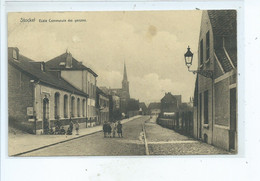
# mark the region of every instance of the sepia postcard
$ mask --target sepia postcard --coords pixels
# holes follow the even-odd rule
[[[154,155],[229,155],[238,154],[237,77],[237,10],[179,10],[157,11],[115,11],[83,12],[40,12],[8,13],[8,149],[8,156],[121,156]]]

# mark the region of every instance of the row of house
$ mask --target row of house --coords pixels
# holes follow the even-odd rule
[[[82,125],[91,126],[115,119],[121,118],[123,104],[121,100],[125,101],[125,97],[111,93],[107,94],[102,89],[97,87],[97,79],[98,75],[91,69],[87,67],[73,57],[71,53],[67,52],[46,62],[37,62],[20,54],[19,49],[11,46],[8,50],[8,99],[9,125],[17,127],[30,133],[39,134],[43,133],[47,134],[49,129],[54,127],[58,121],[63,125],[68,125],[72,121],[77,121]],[[138,113],[139,106],[130,111],[136,110]],[[118,118],[115,114],[118,109]]]

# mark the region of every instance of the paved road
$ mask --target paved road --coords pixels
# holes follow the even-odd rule
[[[103,132],[100,132],[70,141],[53,146],[36,151],[22,155],[20,156],[85,156],[89,155],[92,156],[103,155],[103,156],[107,155],[111,156],[122,155],[145,155],[145,150],[144,143],[140,135],[142,131],[142,125],[149,117],[145,116],[133,120],[127,123],[123,124],[123,138],[103,138]]]
[[[208,144],[200,142],[194,139],[180,134],[172,130],[165,128],[161,127],[161,126],[156,124],[154,119],[150,119],[152,120],[146,123],[145,122],[146,134],[150,155],[206,155],[229,154],[227,151],[220,149]]]

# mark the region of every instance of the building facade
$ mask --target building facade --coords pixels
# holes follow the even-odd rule
[[[93,71],[74,58],[71,53],[67,52],[50,60],[46,62],[46,64],[52,72],[56,73],[62,78],[68,82],[81,91],[89,95],[89,97],[87,100],[87,118],[90,122],[94,122],[94,125],[97,120],[97,116],[98,111],[96,108],[96,86],[97,82],[96,79],[98,75]]]
[[[208,78],[198,74],[197,78],[194,99],[194,136],[210,144],[229,150],[233,150],[237,151],[237,73],[237,50],[236,15],[236,11],[230,10],[210,10],[206,11],[203,11],[202,16],[198,49],[198,61],[199,59],[198,70],[211,70],[213,73],[213,78]]]
[[[18,48],[8,48],[8,102],[9,124],[10,126],[14,126],[30,133],[38,134],[43,133],[48,134],[48,130],[54,127],[56,122],[59,120],[64,126],[69,124],[70,120],[85,123],[87,113],[86,108],[87,104],[88,94],[81,91],[63,79],[52,72],[49,72],[47,67],[44,62],[36,62],[20,54]]]
[[[181,101],[181,95],[173,95],[169,92],[167,93],[165,93],[165,95],[161,100],[161,113],[163,113],[168,112],[168,113],[172,112],[176,112],[178,111],[181,104],[182,104]]]
[[[122,88],[120,89],[111,89],[112,93],[113,92],[120,97],[120,111],[126,115],[128,110],[127,111],[128,103],[129,99],[130,100],[129,83],[127,76],[126,66],[124,63],[124,71],[122,83]]]
[[[102,90],[97,87],[96,90],[97,91],[96,94],[96,105],[98,112],[98,117],[97,124],[99,125],[104,123],[105,122],[109,122],[109,114],[110,110],[109,95],[105,94]]]

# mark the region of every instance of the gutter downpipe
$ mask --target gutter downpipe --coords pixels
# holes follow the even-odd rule
[[[37,81],[39,82],[33,83],[33,101],[34,99],[33,104],[33,113],[34,117],[35,129],[34,127],[35,131],[35,136],[36,134],[37,128],[36,124],[37,126],[37,118],[36,103],[36,87],[39,83],[41,81]]]

